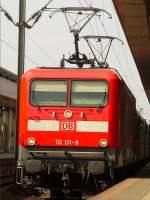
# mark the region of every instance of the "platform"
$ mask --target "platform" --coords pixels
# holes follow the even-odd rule
[[[141,171],[132,177],[125,180],[116,185],[105,191],[100,194],[90,198],[87,199],[90,200],[150,200],[150,162],[141,169]]]

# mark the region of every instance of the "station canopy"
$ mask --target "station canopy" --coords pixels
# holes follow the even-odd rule
[[[113,0],[113,2],[117,11],[120,21],[122,25],[128,41],[130,47],[137,66],[139,72],[148,98],[150,103],[150,0]]]

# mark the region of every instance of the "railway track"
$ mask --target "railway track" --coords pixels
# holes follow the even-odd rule
[[[35,196],[34,194],[30,192],[30,193],[28,192],[20,186],[16,185],[13,185],[13,186],[9,188],[5,191],[0,191],[0,199],[7,200],[39,200],[43,199],[58,200],[64,199],[65,200],[85,200],[93,196],[95,192],[96,191],[90,192],[89,189],[89,187],[91,191],[92,189],[90,185],[89,186],[86,191],[85,189],[83,192],[82,188],[80,189],[72,189],[71,192],[72,193],[71,195],[69,190],[68,192],[68,188],[57,188],[57,187],[52,190],[50,196],[52,197],[48,198],[45,198],[45,197],[41,195],[40,197]],[[130,168],[129,168],[124,176],[121,176],[121,172],[120,174],[117,174],[117,179],[115,180],[115,184],[118,183],[123,180],[137,172],[140,168],[146,164],[147,163],[145,160],[145,162],[135,166],[130,166]],[[111,187],[109,184],[109,186],[104,182],[103,181],[99,183],[99,193]],[[93,181],[91,179],[91,185],[93,185]],[[82,198],[81,195],[81,191],[82,193]],[[136,167],[136,171],[135,169]]]
[[[14,191],[9,190],[2,195],[1,196],[0,195],[1,199],[6,200],[37,200],[46,199],[48,198],[36,197],[37,196],[27,194],[24,190],[24,192],[20,192],[16,191],[16,187],[15,189],[12,190]],[[90,197],[93,197],[90,195],[86,194],[81,198],[75,198],[71,197],[70,200],[85,200]],[[54,197],[49,198],[47,199],[54,200],[62,200],[60,199],[64,200],[62,199],[66,200],[66,198],[62,198],[62,196],[60,197],[56,197],[58,198]]]
[[[0,187],[1,191],[7,190],[6,189],[14,184],[15,180],[14,178],[15,168],[14,158],[3,158],[5,159],[0,159]]]
[[[7,200],[39,200],[43,199],[58,200],[86,200],[88,198],[93,196],[94,195],[89,192],[84,190],[84,191],[77,189],[79,190],[71,190],[71,193],[67,188],[61,189],[63,188],[56,188],[56,189],[51,191],[50,198],[46,198],[46,192],[43,196],[43,194],[39,197],[30,192],[29,194],[25,189],[24,190],[21,186],[15,185],[6,190],[2,193],[0,193],[0,199]]]

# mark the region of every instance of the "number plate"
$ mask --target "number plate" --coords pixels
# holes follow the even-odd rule
[[[75,130],[75,123],[73,122],[61,122],[61,130]]]

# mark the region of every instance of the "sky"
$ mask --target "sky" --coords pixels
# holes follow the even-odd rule
[[[109,53],[107,61],[112,68],[116,68],[136,98],[137,102],[137,108],[146,119],[150,121],[150,107],[135,64],[117,16],[111,0],[53,0],[51,4],[47,7],[55,8],[59,8],[73,6],[91,6],[106,10],[112,15],[112,19],[109,19],[107,15],[102,12],[100,17],[94,17],[85,27],[80,33],[80,37],[86,35],[107,35],[117,37],[125,42],[123,46],[118,40],[114,41]],[[63,13],[57,13],[51,19],[49,16],[51,12],[45,11],[38,23],[31,29],[26,29],[25,71],[38,66],[58,66],[64,53],[66,57],[75,52],[74,51],[74,42],[73,35],[70,31]],[[0,66],[17,74],[17,65],[18,55],[17,51],[18,47],[18,28],[15,26],[1,13],[1,31],[0,29],[1,47]],[[2,6],[13,18],[15,22],[18,22],[19,10],[19,0],[0,0]],[[34,12],[38,10],[46,4],[49,0],[26,0],[26,19],[28,19]],[[79,43],[80,51],[89,55],[91,55],[87,45],[82,38]],[[105,40],[102,44],[106,45]]]

